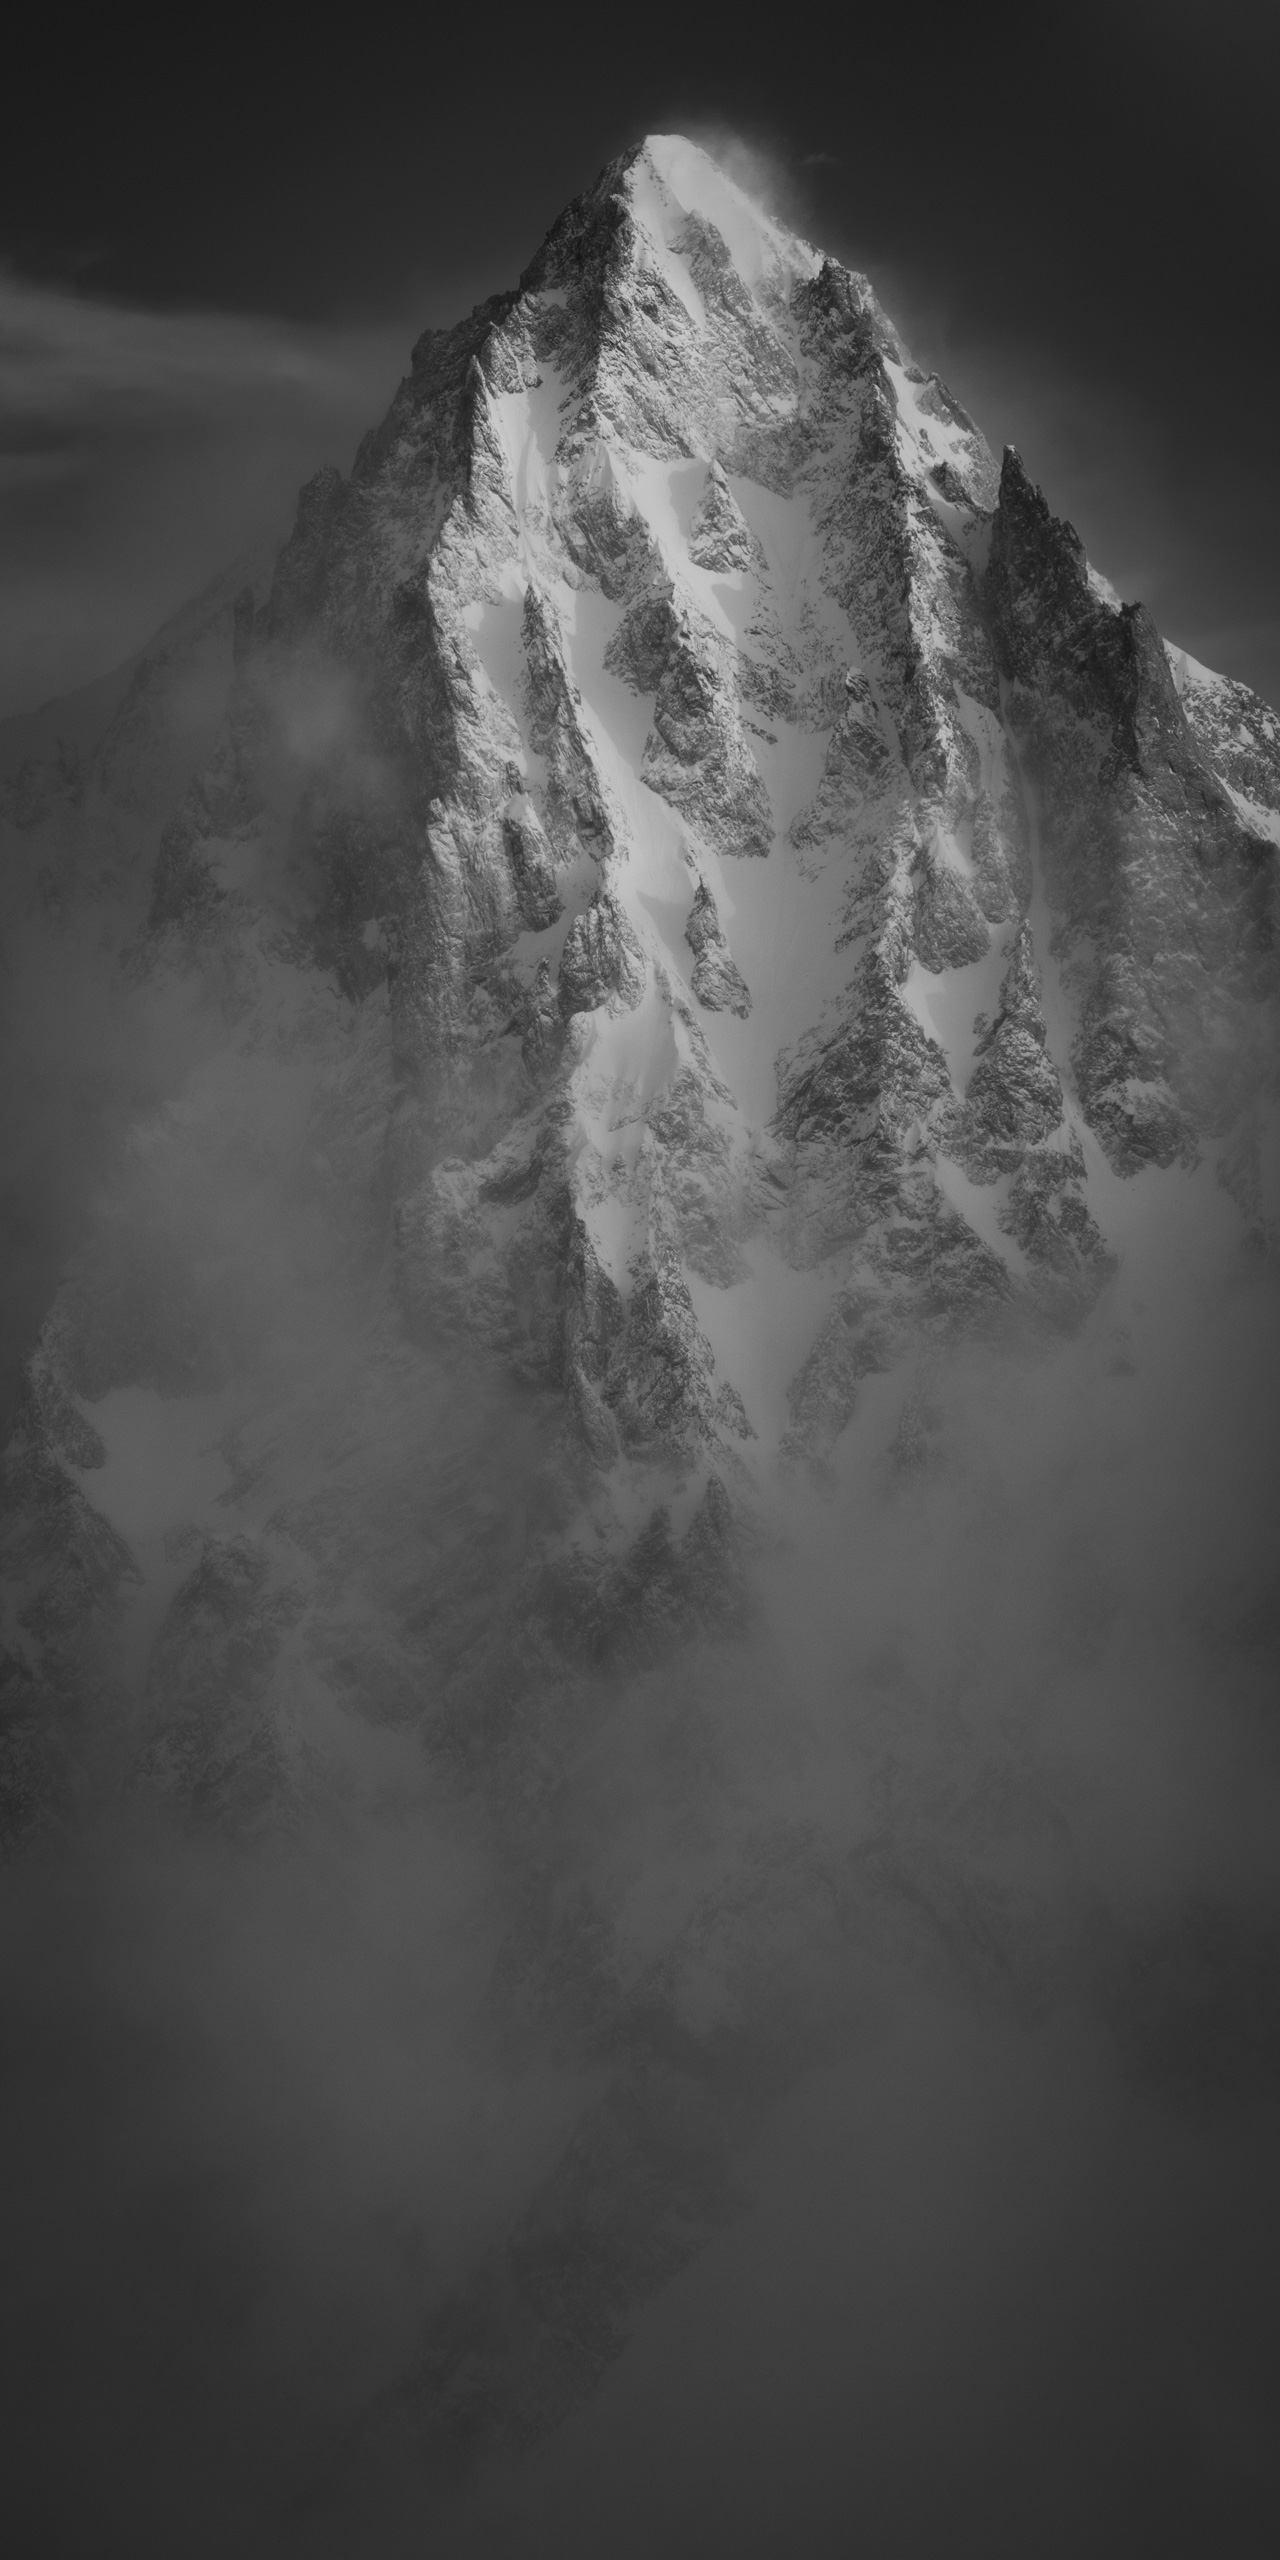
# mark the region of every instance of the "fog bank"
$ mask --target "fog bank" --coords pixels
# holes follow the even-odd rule
[[[339,1783],[255,1838],[185,1827],[124,1774],[15,1864],[3,1884],[7,2382],[24,2550],[569,2552],[867,2550],[1263,2552],[1275,2528],[1277,1910],[1275,1280],[1239,1251],[1234,1212],[1203,1171],[1131,1184],[1121,1270],[1078,1340],[923,1360],[871,1381],[828,1481],[781,1484],[751,1563],[752,1614],[740,1637],[537,1681],[512,1708],[497,1671],[418,1690],[411,1710],[342,1725]],[[456,1572],[479,1519],[510,1562],[542,1496],[542,1424],[428,1345],[400,1375],[401,1425],[370,1390],[378,1262],[324,1246],[311,1176],[263,1182],[260,1135],[308,1163],[261,1060],[239,1101],[220,1073],[220,1148],[183,1195],[152,1162],[152,1208],[229,1236],[236,1376],[253,1378],[284,1473],[336,1459],[356,1582],[392,1612]],[[529,2387],[501,2363],[450,2369],[484,2416],[470,2463],[418,2448],[414,2373],[449,2304],[485,2302],[521,2228],[560,2266],[569,2325],[611,2300],[622,2326],[556,2426],[528,2432]],[[336,1729],[301,1651],[293,1707],[315,1753]],[[534,2377],[556,2363],[555,2325],[528,2348]]]

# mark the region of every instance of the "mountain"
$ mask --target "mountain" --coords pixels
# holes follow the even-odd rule
[[[564,212],[515,289],[416,344],[409,373],[351,469],[312,480],[273,567],[225,581],[144,654],[127,685],[25,739],[7,807],[20,849],[12,933],[80,934],[159,1064],[100,1166],[31,1362],[7,1459],[6,1786],[14,1831],[59,1837],[86,1803],[157,1794],[186,1823],[264,1839],[432,1780],[500,1852],[509,1904],[503,1994],[591,2083],[561,2157],[453,2289],[349,2456],[355,2476],[394,2442],[448,2467],[551,2427],[621,2350],[634,2312],[700,2250],[722,2213],[728,2162],[848,2009],[850,1962],[950,1963],[1038,2000],[1076,1926],[1058,1892],[995,1867],[1044,1816],[1025,1794],[950,1835],[934,1766],[852,1851],[830,1806],[773,1804],[748,1652],[797,1537],[840,1579],[824,1525],[869,1466],[883,1506],[917,1501],[975,1378],[1057,1377],[1074,1344],[1126,1371],[1125,1283],[1211,1231],[1226,1271],[1261,1266],[1278,1232],[1275,855],[1280,838],[1280,719],[1161,639],[1144,606],[1120,602],[1008,449],[999,465],[955,399],[913,361],[867,285],[765,215],[692,143],[652,136]],[[677,1697],[660,1824],[696,1823],[703,1744],[723,1777],[738,1701],[755,1793],[693,1858],[696,1891],[644,1919],[645,1826],[605,1779]],[[594,1823],[622,1862],[603,1883],[583,1845]],[[901,1675],[884,1655],[869,1732]]]

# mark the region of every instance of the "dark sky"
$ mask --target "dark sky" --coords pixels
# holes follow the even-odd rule
[[[329,455],[343,463],[390,393],[415,330],[512,281],[557,212],[614,151],[649,129],[735,134],[761,154],[782,209],[819,244],[867,270],[916,351],[966,399],[995,445],[1009,438],[1123,593],[1146,597],[1169,636],[1280,700],[1276,101],[1280,16],[1272,0],[1080,0],[1068,6],[740,11],[608,7],[347,12],[341,21],[220,10],[165,51],[150,12],[37,24],[8,61],[12,118],[0,171],[0,556],[9,602],[0,612],[0,708],[29,703],[117,658],[237,550],[286,522],[296,480]]]

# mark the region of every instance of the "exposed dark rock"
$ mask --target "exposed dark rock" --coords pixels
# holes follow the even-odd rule
[[[1196,744],[1152,618],[1141,605],[1112,607],[1094,592],[1075,530],[1055,519],[1011,448],[1006,452],[984,589],[1008,694],[1007,711],[1038,811],[1042,857],[1050,896],[1061,914],[1066,969],[1079,990],[1080,1025],[1072,1059],[1082,1104],[1116,1167],[1129,1171],[1191,1152],[1198,1121],[1214,1124],[1238,1106],[1250,1043],[1233,1043],[1234,1070],[1214,1028],[1224,1003],[1254,1000],[1272,974],[1274,864],[1242,820]]]
[[[546,828],[559,858],[566,859],[581,845],[601,861],[612,847],[613,837],[593,756],[582,723],[552,615],[535,586],[530,586],[526,595],[522,626],[530,736],[535,749],[548,762],[544,810]]]
[[[689,553],[695,565],[724,574],[751,569],[759,556],[758,547],[736,503],[720,465],[713,461],[709,467],[706,488],[691,519]]]
[[[997,1015],[978,1043],[978,1057],[967,1090],[960,1145],[954,1148],[977,1181],[1017,1169],[1025,1149],[1040,1144],[1060,1126],[1064,1108],[1061,1081],[1046,1050],[1046,1033],[1029,926],[1024,922],[1018,929],[1002,984]]]
[[[922,855],[918,869],[914,939],[917,956],[925,968],[936,973],[966,965],[985,956],[990,938],[988,925],[970,883],[932,848]]]
[[[689,602],[678,601],[668,585],[644,593],[629,606],[606,653],[606,665],[641,692],[654,692],[653,732],[646,744],[641,770],[643,780],[690,820],[699,823],[723,852],[767,855],[773,842],[774,824],[769,800],[748,743],[731,679],[731,662],[725,643]]]
[[[559,1003],[565,1018],[609,1003],[626,1010],[635,1007],[644,992],[645,973],[642,949],[625,913],[612,893],[601,887],[590,906],[574,918],[564,943],[559,970]]]
[[[529,931],[543,931],[554,923],[562,912],[562,902],[557,889],[554,867],[547,841],[533,804],[523,795],[516,795],[508,802],[503,821],[508,855],[515,881],[516,896],[522,922]]]
[[[695,956],[692,983],[699,1002],[709,1010],[726,1010],[744,1018],[751,1012],[751,994],[729,953],[713,897],[705,883],[699,880],[684,936]]]

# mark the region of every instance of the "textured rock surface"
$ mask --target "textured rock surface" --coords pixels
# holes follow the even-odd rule
[[[745,1017],[751,1010],[750,992],[731,958],[710,890],[699,880],[684,936],[695,957],[691,984],[700,1004],[712,1011],[724,1010]]]
[[[1047,898],[1058,917],[1055,940],[1077,1015],[1071,1058],[1083,1112],[1119,1170],[1166,1163],[1232,1124],[1259,1075],[1253,1031],[1258,999],[1275,994],[1274,844],[1265,826],[1242,811],[1185,715],[1164,648],[1145,607],[1108,605],[1091,588],[1082,546],[1071,528],[1055,521],[1011,450],[1006,455],[984,586],[1007,692],[1005,714],[1037,812]]]

